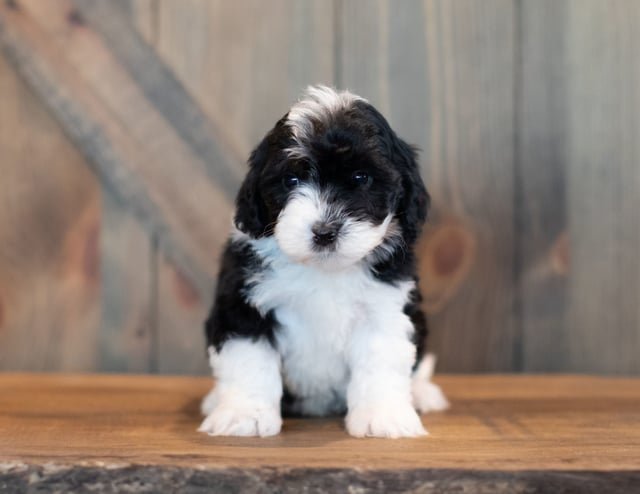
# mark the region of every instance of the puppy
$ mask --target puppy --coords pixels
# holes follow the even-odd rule
[[[276,124],[250,156],[248,172],[236,199],[235,228],[223,257],[214,306],[205,326],[209,353],[216,384],[201,406],[206,417],[199,430],[213,435],[272,436],[281,431],[281,413],[318,416],[346,413],[346,429],[352,436],[411,437],[427,434],[415,409],[421,412],[446,409],[448,403],[439,388],[429,381],[435,360],[424,356],[425,319],[420,310],[413,248],[426,217],[429,198],[419,174],[415,151],[395,134],[383,116],[366,99],[319,85],[308,89],[304,97]]]

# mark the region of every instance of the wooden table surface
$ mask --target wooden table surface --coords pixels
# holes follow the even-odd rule
[[[251,487],[279,485],[284,478],[289,488],[316,486],[318,492],[332,492],[323,484],[357,486],[364,493],[383,482],[388,492],[419,488],[421,492],[445,492],[442,485],[464,487],[466,481],[506,492],[544,492],[547,485],[576,486],[585,492],[640,492],[640,379],[573,376],[519,376],[513,375],[439,376],[437,380],[453,404],[449,411],[422,417],[430,435],[419,439],[354,439],[346,434],[341,419],[286,419],[281,435],[270,438],[215,438],[195,431],[200,422],[199,401],[212,384],[212,379],[187,377],[0,374],[0,491],[6,486],[48,486],[53,479],[69,491],[68,478],[78,479],[79,471],[93,482],[114,486],[113,478],[146,478],[147,486],[160,480],[181,483],[186,493],[193,484],[224,481],[251,493]]]

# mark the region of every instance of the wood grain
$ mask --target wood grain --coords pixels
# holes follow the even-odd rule
[[[157,273],[157,301],[157,371],[164,374],[182,374],[211,375],[208,361],[206,340],[204,332],[204,323],[210,311],[213,298],[214,283],[211,283],[209,293],[200,293],[176,265],[160,253],[155,262],[155,269]]]
[[[590,2],[569,2],[567,43],[569,54],[569,76],[567,96],[569,105],[567,145],[569,216],[572,272],[569,283],[568,361],[570,368],[595,372],[640,373],[640,264],[637,259],[640,248],[640,224],[637,219],[640,208],[640,72],[640,3],[617,1],[606,4]]]
[[[514,236],[513,232],[514,86],[516,40],[513,2],[373,2],[344,2],[342,72],[343,84],[368,98],[381,109],[400,136],[422,148],[423,175],[433,198],[431,217],[421,248],[424,252],[421,266],[422,284],[432,328],[431,347],[439,355],[441,367],[449,371],[506,370],[514,367],[514,347],[518,334],[518,325],[512,314]]]
[[[521,59],[517,84],[517,127],[518,131],[515,194],[516,223],[518,295],[515,306],[522,325],[521,358],[520,367],[526,371],[557,371],[570,370],[566,358],[570,338],[567,333],[568,280],[576,266],[570,266],[570,248],[567,219],[567,120],[571,111],[567,74],[568,55],[565,39],[568,19],[566,2],[546,1],[522,1],[519,17],[521,36]]]
[[[258,0],[249,0],[236,5],[223,0],[206,1],[191,0],[178,3],[161,0],[158,5],[158,34],[156,48],[208,115],[215,120],[222,120],[247,158],[249,152],[298,98],[308,84],[333,83],[334,59],[333,3],[320,0],[275,0],[267,4]]]
[[[208,285],[216,270],[216,232],[227,228],[230,215],[228,202],[216,187],[207,178],[205,167],[146,98],[143,89],[134,81],[97,34],[74,13],[70,3],[64,0],[43,4],[25,1],[18,10],[3,3],[0,9],[2,42],[16,68],[33,86],[84,152],[91,157],[90,163],[101,178],[121,200],[132,207],[145,227],[158,234],[165,249],[199,289]]]
[[[5,57],[0,54],[0,225],[0,369],[89,371],[96,370],[96,362],[100,307],[100,189],[97,180],[87,169],[83,159],[45,108],[15,74]]]
[[[101,297],[101,320],[98,344],[98,359],[96,364],[98,369],[109,372],[151,372],[156,370],[157,343],[156,338],[156,312],[157,282],[154,268],[157,252],[153,237],[149,236],[126,206],[105,189],[102,196],[102,221],[100,241]]]
[[[207,378],[97,376],[0,374],[0,463],[21,462],[30,464],[126,466],[132,465],[180,466],[192,468],[234,468],[251,469],[271,467],[313,469],[323,468],[369,470],[450,469],[454,471],[520,471],[524,470],[594,472],[640,470],[640,385],[637,380],[570,376],[440,376],[438,380],[454,405],[449,412],[424,416],[424,422],[431,435],[423,438],[399,440],[355,439],[347,436],[340,419],[287,419],[279,436],[264,439],[211,437],[195,432],[199,422],[198,402],[212,383]]]
[[[245,158],[240,151],[235,148],[229,131],[224,120],[214,120],[207,118],[170,69],[158,56],[151,45],[144,42],[142,36],[150,36],[159,37],[154,32],[157,21],[157,5],[142,5],[135,11],[140,14],[144,12],[151,16],[142,33],[133,30],[119,8],[113,2],[97,2],[81,0],[75,0],[78,11],[104,38],[113,54],[126,69],[154,108],[167,122],[179,137],[181,145],[188,147],[193,154],[199,158],[200,163],[218,187],[219,191],[230,200],[235,199],[235,191],[242,178],[242,164]],[[175,144],[169,142],[165,149],[171,149]]]

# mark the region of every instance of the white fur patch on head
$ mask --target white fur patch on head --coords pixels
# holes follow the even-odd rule
[[[308,87],[302,99],[295,104],[288,113],[287,123],[291,128],[295,139],[301,147],[314,131],[314,122],[327,122],[335,114],[350,107],[354,102],[359,101],[367,102],[366,100],[348,91],[339,91],[327,86],[318,85]],[[304,154],[300,148],[294,148],[289,151],[294,154]]]
[[[391,213],[378,226],[366,220],[355,219],[345,214],[339,206],[328,201],[325,194],[311,186],[301,186],[295,191],[287,204],[280,213],[275,230],[275,238],[281,250],[292,260],[299,263],[315,266],[324,270],[333,271],[343,269],[353,265],[363,259],[385,240],[392,218]],[[314,248],[314,235],[312,229],[314,225],[321,222],[340,224],[335,245],[325,249]]]

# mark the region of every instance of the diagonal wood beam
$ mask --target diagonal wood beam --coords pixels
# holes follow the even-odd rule
[[[151,50],[140,46],[144,42],[129,32],[132,28],[123,21],[109,20],[112,25],[104,37],[84,15],[85,9],[92,20],[98,11],[80,1],[84,10],[79,10],[71,0],[5,0],[0,3],[0,46],[17,71],[56,117],[65,131],[86,157],[89,164],[108,188],[125,204],[131,208],[146,229],[158,237],[163,251],[203,295],[210,294],[221,243],[220,232],[227,232],[231,216],[230,198],[240,178],[231,171],[240,159],[226,143],[218,148],[213,143],[227,142],[217,134],[217,127],[206,119],[168,70]],[[150,71],[150,76],[135,68],[136,57],[146,58]],[[118,35],[127,42],[114,49],[107,38]],[[166,95],[170,103],[159,101]],[[123,63],[124,56],[133,57]]]
[[[72,0],[83,20],[90,23],[104,39],[112,53],[136,82],[146,97],[170,124],[195,154],[201,158],[209,174],[233,200],[242,177],[244,157],[243,153],[226,130],[223,123],[207,117],[167,65],[162,61],[155,51],[132,25],[116,2],[109,0]]]

